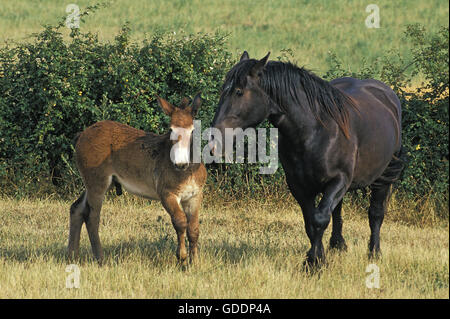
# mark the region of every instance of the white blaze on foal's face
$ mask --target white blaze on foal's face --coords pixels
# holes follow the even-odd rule
[[[173,145],[170,152],[170,158],[174,165],[179,169],[186,169],[190,161],[191,139],[192,133],[194,129],[194,125],[193,120],[202,102],[199,93],[194,98],[191,105],[189,106],[189,98],[183,98],[179,107],[176,107],[164,99],[157,96],[158,103],[161,107],[165,114],[171,117],[171,133],[170,138]]]
[[[171,149],[170,155],[172,162],[176,165],[185,164],[189,164],[190,160],[190,145],[192,133],[194,129],[193,124],[187,128],[170,126],[172,131],[170,137],[171,141],[176,141]]]

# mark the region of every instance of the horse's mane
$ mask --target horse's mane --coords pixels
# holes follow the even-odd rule
[[[305,69],[288,62],[269,61],[265,67],[265,69],[260,78],[260,84],[263,89],[270,97],[283,111],[287,112],[285,102],[287,97],[291,98],[297,106],[303,106],[311,111],[314,116],[320,123],[324,124],[323,120],[327,117],[332,118],[337,124],[348,139],[349,135],[349,127],[348,112],[349,108],[356,108],[356,105],[350,96],[333,86],[327,81],[320,78],[311,72]],[[246,77],[258,60],[245,60],[239,63],[228,73],[223,89],[228,90],[237,85],[244,87],[246,83]],[[304,103],[300,98],[299,91],[303,91],[306,95],[308,103]]]

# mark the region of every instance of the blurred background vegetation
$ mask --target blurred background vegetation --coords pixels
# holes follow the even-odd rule
[[[214,0],[112,0],[107,8],[97,12],[94,18],[86,20],[82,26],[83,32],[90,31],[98,34],[100,40],[112,40],[126,22],[130,22],[130,40],[139,41],[157,32],[214,33],[219,30],[228,35],[226,49],[236,56],[246,49],[252,57],[262,57],[270,50],[272,58],[283,55],[283,50],[290,49],[293,54],[292,60],[320,74],[326,72],[330,66],[328,59],[329,51],[335,52],[342,60],[344,66],[348,71],[360,68],[366,59],[370,61],[385,54],[388,50],[395,49],[404,57],[409,57],[411,53],[403,34],[407,24],[419,23],[432,33],[437,32],[442,25],[448,25],[449,5],[447,0],[399,0],[395,1],[383,0],[372,2],[361,0],[343,0],[339,1],[325,0],[268,0],[264,1],[250,0],[245,1],[235,0],[218,1]],[[68,3],[76,3],[81,9],[100,1],[78,0],[74,1],[60,0],[2,0],[0,7],[0,43],[8,39],[18,41],[32,41],[30,34],[41,30],[43,24],[55,24],[66,14],[65,10]],[[366,29],[365,22],[368,15],[365,8],[373,2],[380,8],[380,29]],[[70,31],[62,30],[67,39]]]

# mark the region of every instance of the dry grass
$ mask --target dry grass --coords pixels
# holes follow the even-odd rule
[[[309,246],[299,208],[290,198],[282,202],[270,201],[264,203],[255,201],[207,204],[201,214],[200,263],[183,271],[177,265],[175,256],[176,238],[168,216],[159,203],[151,203],[129,196],[106,200],[103,208],[100,234],[105,252],[105,265],[99,268],[92,259],[86,232],[82,233],[81,260],[77,263],[81,270],[80,288],[66,289],[66,269],[65,251],[67,242],[69,202],[48,200],[18,200],[4,199],[0,201],[0,298],[449,298],[449,237],[448,222],[441,221],[433,226],[410,226],[395,221],[388,217],[382,228],[382,243],[383,257],[375,262],[380,269],[380,289],[366,288],[367,244],[369,233],[368,222],[351,203],[344,206],[344,234],[348,247],[348,252],[328,254],[328,265],[321,272],[311,275],[302,270],[303,258]],[[324,238],[326,246],[331,232],[328,228]]]

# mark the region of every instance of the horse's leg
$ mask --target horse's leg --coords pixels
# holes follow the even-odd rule
[[[304,220],[306,233],[310,241],[311,246],[313,242],[315,237],[315,228],[313,222],[314,212],[315,214],[314,200],[315,196],[310,198],[306,198],[301,201],[300,205],[302,209],[302,212]]]
[[[286,174],[286,180],[289,188],[294,197],[297,201],[301,208],[304,220],[306,233],[310,241],[311,247],[307,254],[307,259],[305,263],[307,265],[312,264],[311,257],[313,250],[314,241],[316,237],[315,235],[316,231],[314,224],[314,218],[316,210],[315,205],[315,200],[316,194],[310,193],[306,193],[306,190],[295,182],[295,176],[293,179],[290,174]]]
[[[198,248],[197,243],[198,245],[199,231],[199,212],[202,200],[202,195],[201,193],[186,201],[182,203],[183,208],[187,218],[187,235],[189,243],[189,258],[191,263],[195,263],[198,259]]]
[[[314,228],[314,238],[312,242],[312,246],[307,256],[308,257],[307,261],[309,265],[316,265],[325,262],[325,256],[322,241],[323,234],[330,221],[332,212],[342,199],[348,187],[345,182],[344,175],[340,175],[329,182],[324,191],[323,196],[314,214],[312,223]]]
[[[179,261],[182,266],[186,266],[187,262],[187,253],[185,245],[185,238],[187,226],[188,224],[186,215],[181,208],[177,198],[174,194],[166,194],[160,198],[162,198],[161,202],[163,206],[169,214],[174,228],[177,234],[178,244],[177,248],[176,255]]]
[[[305,194],[305,190],[301,186],[294,182],[296,178],[292,178],[289,174],[286,173],[286,179],[289,189],[301,208],[304,220],[305,226],[305,230],[311,243],[314,237],[314,228],[312,222],[313,217],[315,208],[314,206],[315,194]]]
[[[342,199],[334,209],[332,213],[332,232],[329,244],[330,249],[345,250],[346,250],[347,247],[344,239],[342,235],[342,227],[343,223],[341,213],[343,200]]]
[[[392,184],[388,184],[375,187],[373,185],[371,188],[372,192],[371,197],[369,211],[369,221],[371,233],[369,244],[369,258],[380,255],[380,230],[384,217],[391,192],[391,188]]]

